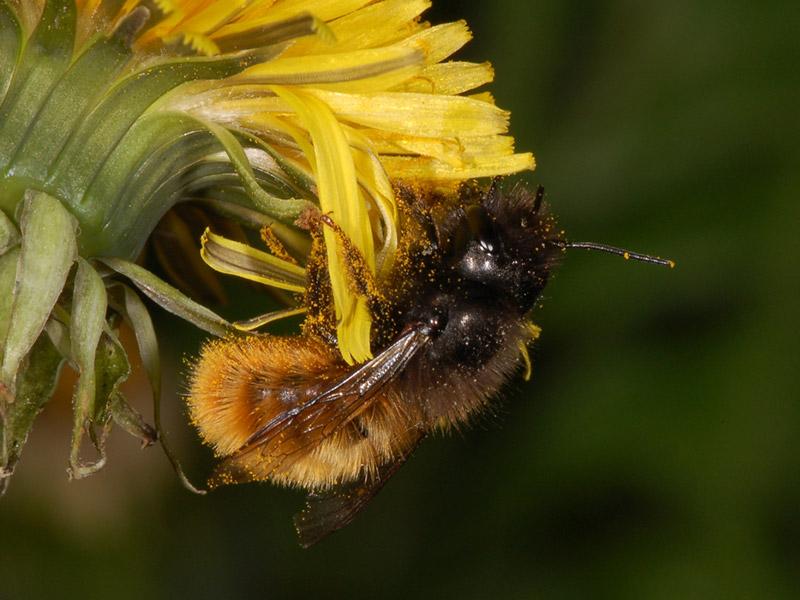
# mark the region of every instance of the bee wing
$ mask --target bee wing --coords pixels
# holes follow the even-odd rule
[[[382,465],[374,478],[367,482],[336,488],[326,492],[308,494],[305,509],[295,515],[294,522],[300,545],[304,548],[308,548],[352,522],[359,512],[379,493],[390,477],[394,475],[405,462],[423,438],[423,433],[419,432],[404,455],[391,462]]]
[[[371,360],[335,380],[318,394],[301,405],[293,407],[278,415],[263,426],[251,436],[243,447],[220,466],[211,480],[211,485],[264,479],[279,469],[287,467],[293,459],[302,456],[302,451],[312,448],[337,431],[366,407],[372,399],[406,367],[411,360],[430,338],[420,327],[410,327],[397,340]],[[241,465],[248,463],[246,459],[254,453],[258,455],[258,477]]]

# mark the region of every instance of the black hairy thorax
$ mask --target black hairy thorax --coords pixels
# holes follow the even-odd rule
[[[493,395],[519,364],[519,345],[530,341],[531,334],[525,320],[538,299],[561,255],[561,250],[555,243],[560,239],[554,218],[542,208],[541,193],[535,194],[520,185],[506,192],[496,183],[487,188],[466,185],[454,198],[426,198],[407,192],[398,194],[404,219],[400,251],[388,286],[389,310],[376,310],[377,350],[394,339],[407,327],[421,323],[428,325],[430,340],[401,376],[408,390],[423,399],[429,418],[462,422]]]

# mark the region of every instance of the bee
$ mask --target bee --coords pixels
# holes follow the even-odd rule
[[[398,188],[402,233],[395,262],[386,281],[373,282],[362,259],[347,241],[330,216],[316,215],[314,242],[308,264],[308,286],[304,303],[309,311],[299,336],[259,335],[215,341],[205,345],[193,371],[188,403],[191,418],[203,438],[224,459],[209,483],[215,485],[247,481],[268,481],[309,491],[306,507],[294,517],[301,545],[307,547],[348,524],[407,459],[422,440],[434,432],[463,427],[488,407],[501,389],[528,360],[526,348],[539,333],[529,317],[566,248],[600,249],[630,258],[672,266],[672,262],[598,244],[568,242],[543,204],[543,189],[532,192],[522,185],[505,192],[497,179],[487,188],[471,183],[449,198]],[[352,285],[367,298],[374,321],[372,341],[375,357],[362,365],[347,366],[338,351],[321,233],[322,227],[332,227],[342,237]]]

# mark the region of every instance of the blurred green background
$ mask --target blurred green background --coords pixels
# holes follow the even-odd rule
[[[309,551],[298,549],[290,521],[303,495],[262,484],[223,489],[201,499],[182,491],[158,449],[143,451],[121,432],[113,440],[108,468],[89,480],[68,484],[65,472],[69,430],[68,406],[51,406],[37,426],[1,510],[0,598],[325,598],[796,598],[800,593],[800,405],[798,392],[799,274],[800,3],[785,1],[625,2],[437,0],[431,21],[467,18],[477,38],[460,56],[494,63],[498,75],[493,90],[500,105],[513,111],[512,128],[520,149],[533,150],[540,166],[528,180],[546,185],[548,200],[572,239],[601,241],[674,258],[679,268],[671,271],[574,250],[549,286],[537,319],[544,332],[534,351],[534,380],[513,387],[497,415],[464,435],[426,442],[356,523]],[[209,472],[213,460],[188,428],[178,396],[167,399],[167,423],[195,479]],[[161,315],[164,349],[176,357],[193,353],[200,336]],[[171,366],[173,390],[180,394],[182,363]]]

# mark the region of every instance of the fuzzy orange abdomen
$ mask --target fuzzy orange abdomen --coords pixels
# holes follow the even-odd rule
[[[256,448],[246,452],[239,452],[264,426],[302,407],[339,377],[346,376],[348,368],[334,351],[318,340],[308,337],[251,336],[247,338],[216,341],[205,346],[195,367],[188,403],[191,419],[204,441],[226,460],[217,476],[218,482],[269,480],[285,485],[318,489],[373,476],[380,465],[406,450],[408,433],[419,420],[419,416],[401,400],[390,386],[364,409],[318,443],[306,444],[301,431],[293,431],[292,446],[299,449],[289,457],[266,456]]]

